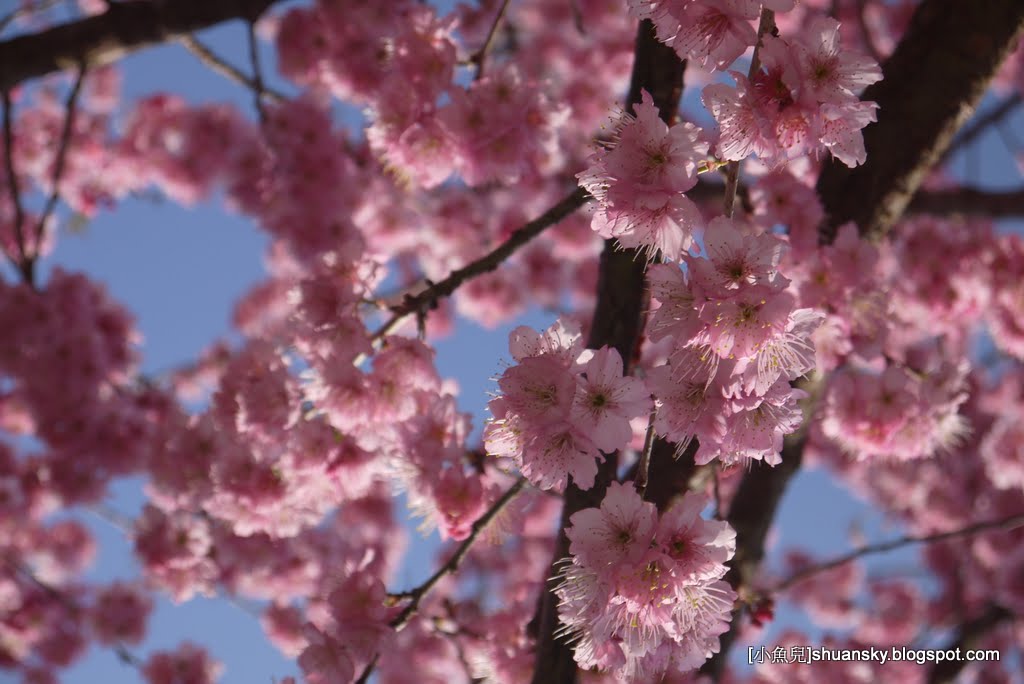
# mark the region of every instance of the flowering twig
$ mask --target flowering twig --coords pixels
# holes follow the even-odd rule
[[[504,508],[523,488],[526,482],[525,478],[520,478],[479,518],[473,523],[469,536],[462,542],[451,557],[425,582],[411,590],[389,594],[389,600],[393,602],[409,598],[409,602],[405,607],[388,625],[398,632],[405,627],[416,612],[421,601],[446,575],[454,573],[479,535]],[[356,684],[365,684],[369,679],[379,659],[379,652],[368,663],[356,681]]]
[[[260,62],[258,41],[255,31],[255,20],[251,20],[247,22],[247,38],[249,53],[249,57],[252,69],[252,88],[254,92],[254,104],[261,124],[265,124],[266,120],[266,112],[262,102],[266,91]]]
[[[280,102],[288,99],[286,95],[263,84],[260,75],[253,79],[215,53],[206,45],[191,35],[184,35],[179,38],[182,45],[205,65],[217,73],[276,102]]]
[[[504,508],[522,489],[526,482],[525,478],[520,478],[479,518],[473,523],[469,536],[462,542],[450,558],[426,581],[412,590],[392,594],[388,597],[394,601],[409,599],[409,603],[405,607],[390,623],[391,627],[398,631],[404,628],[416,612],[421,601],[445,575],[454,573],[480,534]]]
[[[557,203],[537,218],[525,224],[512,233],[506,241],[484,256],[449,274],[446,278],[415,295],[407,295],[402,303],[391,308],[392,316],[371,336],[374,341],[379,340],[393,330],[406,316],[419,311],[424,311],[441,298],[449,296],[466,281],[476,276],[495,270],[516,251],[548,228],[556,224],[588,201],[591,196],[584,190],[579,188]]]
[[[1009,530],[1024,525],[1024,514],[1016,514],[1002,519],[979,522],[961,528],[928,535],[906,535],[895,539],[866,546],[842,555],[830,560],[801,569],[776,585],[772,590],[776,592],[782,591],[810,576],[830,570],[865,556],[891,551],[909,545],[919,543],[931,543],[961,537],[968,536],[999,529]]]
[[[486,56],[493,42],[500,24],[508,7],[510,0],[503,0],[491,25],[484,42],[480,48],[470,59],[470,63],[476,66],[475,80],[480,80],[483,76]]]
[[[70,615],[77,616],[85,610],[71,596],[37,577],[31,569],[15,559],[5,556],[4,561],[13,573],[19,574],[54,601],[63,607]],[[122,663],[141,669],[144,664],[142,660],[128,649],[123,643],[115,642],[110,647]]]
[[[39,256],[46,224],[55,210],[60,197],[59,192],[59,185],[64,173],[68,150],[70,146],[78,100],[86,72],[86,65],[80,61],[74,83],[65,101],[65,115],[51,179],[51,191],[36,227],[35,240],[35,253],[31,256],[28,264],[30,272],[30,285],[32,275],[31,271],[35,261]]]
[[[637,473],[635,479],[635,488],[640,497],[644,498],[648,482],[651,456],[655,439],[654,425],[657,412],[656,406],[650,413],[643,448],[638,462]]]
[[[752,79],[760,69],[760,51],[765,35],[774,31],[775,27],[774,12],[766,8],[762,8],[759,25],[757,42],[754,48],[748,74],[748,79]],[[723,208],[725,216],[731,218],[733,214],[739,179],[740,161],[732,161],[727,167]]]
[[[13,155],[12,106],[9,91],[5,90],[2,93],[4,160],[8,186],[15,215],[14,231],[16,244],[19,252],[18,256],[8,254],[7,256],[28,282],[31,269],[26,265],[28,261],[23,230],[25,217],[20,195],[20,191],[13,161]]]

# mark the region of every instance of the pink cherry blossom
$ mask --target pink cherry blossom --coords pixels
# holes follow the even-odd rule
[[[641,379],[622,376],[622,362],[617,350],[602,346],[584,365],[582,379],[578,387],[570,418],[580,430],[587,434],[602,451],[612,452],[627,445],[632,436],[632,431],[629,424],[630,419],[648,412],[651,404],[649,393]]]

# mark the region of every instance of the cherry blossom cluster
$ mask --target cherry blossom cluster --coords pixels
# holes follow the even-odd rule
[[[831,376],[820,427],[824,435],[834,440],[856,458],[886,457],[909,459],[931,456],[939,449],[955,444],[968,428],[958,410],[966,399],[966,379],[969,367],[965,362],[954,364],[939,358],[933,358],[931,367],[917,368],[899,365],[887,365],[880,371],[851,365]]]
[[[489,454],[513,459],[521,472],[537,486],[546,489],[565,485],[569,476],[580,489],[592,488],[602,452],[610,453],[629,445],[633,435],[629,420],[648,414],[651,406],[650,395],[642,380],[623,375],[623,361],[615,349],[581,350],[580,333],[568,329],[558,322],[542,334],[521,325],[510,333],[508,348],[517,364],[506,369],[498,381],[502,394],[488,403],[493,419],[485,431],[484,442]]]
[[[778,238],[720,216],[710,223],[705,236],[706,258],[684,255],[685,272],[674,264],[658,264],[649,268],[652,297],[660,304],[648,323],[648,335],[655,343],[668,338],[671,349],[667,363],[649,369],[647,382],[659,403],[654,425],[656,432],[684,448],[695,436],[699,441],[696,462],[706,463],[717,457],[726,464],[752,458],[778,464],[783,435],[793,432],[803,419],[796,401],[804,394],[789,384],[814,368],[815,360],[811,336],[823,317],[810,309],[797,309],[794,296],[785,290],[790,282],[777,271],[783,244]]]
[[[660,41],[672,47],[681,59],[687,59],[711,69],[726,69],[749,48],[756,44],[758,36],[752,25],[759,17],[762,3],[754,0],[627,0],[632,15],[639,19],[650,19],[654,24]],[[765,8],[777,12],[785,12],[794,8],[795,0],[769,0],[763,3]]]
[[[873,60],[839,47],[839,23],[829,18],[817,18],[791,41],[769,35],[762,36],[760,55],[762,67],[748,78],[738,72],[730,72],[736,81],[736,88],[723,84],[713,84],[704,88],[703,101],[720,126],[720,137],[716,147],[717,156],[729,160],[742,160],[753,153],[767,164],[779,164],[790,158],[817,153],[824,149],[849,167],[864,163],[866,156],[861,130],[876,118],[874,102],[859,100],[857,94],[860,89],[881,79],[881,70]]]
[[[525,78],[515,66],[503,67],[474,80],[467,88],[452,84],[457,56],[452,17],[440,19],[429,5],[402,0],[382,9],[371,5],[319,2],[311,7],[292,9],[282,20],[276,35],[284,72],[298,82],[324,88],[342,99],[368,104],[372,121],[366,133],[373,149],[400,179],[424,188],[436,187],[456,169],[469,185],[498,181],[507,182],[549,174],[562,160],[556,131],[566,122],[570,110],[547,97],[537,82]]]
[[[678,123],[670,127],[661,119],[650,95],[644,91],[641,102],[634,107],[635,115],[623,115],[607,148],[601,147],[590,157],[588,170],[578,175],[581,184],[599,203],[590,225],[602,238],[616,238],[621,246],[642,248],[651,257],[659,253],[665,258],[676,261],[691,246],[695,229],[703,227],[703,220],[697,206],[683,194],[696,184],[699,164],[707,160],[708,144],[701,140],[701,130],[691,123]]]
[[[999,237],[995,248],[991,266],[994,289],[992,297],[991,307],[988,312],[987,321],[993,332],[993,342],[1002,350],[1019,359],[1024,358],[1024,312],[1020,304],[1024,298],[1024,239],[1020,235],[1008,234]]]
[[[129,314],[109,297],[103,288],[84,276],[55,269],[45,290],[37,291],[27,285],[0,284],[0,326],[6,331],[0,338],[0,374],[5,380],[2,394],[8,430],[20,435],[34,435],[46,448],[32,456],[29,471],[38,473],[57,500],[48,502],[50,506],[100,500],[110,477],[128,475],[142,469],[148,455],[148,438],[162,411],[153,394],[122,392],[122,387],[134,371],[137,334]]]
[[[384,607],[385,591],[379,579],[362,572],[355,572],[326,596],[326,602],[318,608],[315,618],[319,624],[310,621],[303,626],[303,635],[307,644],[297,660],[310,684],[329,684],[352,681],[358,673],[357,667],[364,667],[374,656],[382,640],[390,631],[387,625],[388,609]]]
[[[559,616],[563,630],[575,643],[574,658],[582,668],[613,672],[619,681],[638,682],[656,681],[667,672],[684,672],[695,669],[718,650],[718,636],[728,628],[735,595],[728,583],[722,580],[735,549],[735,533],[725,522],[703,520],[700,515],[707,501],[701,496],[690,492],[660,516],[653,504],[643,501],[631,484],[612,483],[599,508],[585,509],[574,514],[566,531],[573,561],[561,571]]]
[[[959,409],[973,429],[932,457],[903,460],[884,458],[854,460],[830,442],[812,432],[813,458],[822,460],[860,494],[905,523],[912,533],[922,535],[940,533],[987,521],[1024,514],[1018,475],[1020,468],[1019,441],[1014,441],[1011,425],[1019,415],[1024,385],[1017,367],[996,380],[974,377],[974,391]],[[955,605],[962,610],[981,610],[992,602],[1016,608],[1024,604],[1024,595],[1019,580],[1024,561],[1019,549],[1023,537],[1019,527],[928,545],[922,555],[922,561],[940,580],[941,590],[937,595],[924,597],[916,588],[902,587],[890,581],[868,583],[873,603],[854,602],[859,586],[864,584],[863,572],[828,573],[836,580],[829,584],[827,594],[811,600],[815,616],[829,599],[834,620],[857,623],[864,639],[894,644],[918,629],[923,616],[937,624],[955,624],[959,619]],[[1012,630],[995,630],[986,637],[986,647],[1000,648],[1016,639]],[[794,598],[806,604],[807,581],[794,585]],[[847,600],[843,606],[834,600],[837,587]]]
[[[176,684],[181,681],[191,684],[215,684],[223,670],[223,666],[212,659],[204,647],[190,642],[184,642],[173,651],[159,651],[152,654],[142,666],[142,673],[146,678],[148,684]]]

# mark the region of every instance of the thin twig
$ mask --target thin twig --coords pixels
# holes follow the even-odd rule
[[[712,487],[714,504],[713,518],[720,520],[721,518],[721,498],[719,478],[719,463],[712,464],[711,473]]]
[[[880,63],[884,60],[873,40],[871,36],[870,29],[867,23],[866,14],[867,0],[857,0],[856,7],[857,22],[865,46],[869,54],[876,62]]]
[[[368,681],[379,659],[379,654],[375,654],[368,663],[359,677],[355,682],[355,684],[366,684]]]
[[[865,556],[886,552],[917,543],[931,543],[959,537],[967,536],[998,529],[1013,529],[1024,524],[1024,513],[1014,515],[998,520],[984,521],[953,530],[927,535],[907,535],[891,540],[863,547],[825,562],[810,566],[798,571],[775,586],[773,591],[782,591],[810,576],[830,570]]]
[[[635,482],[635,488],[640,497],[644,498],[648,484],[650,463],[653,446],[655,439],[655,433],[654,426],[658,408],[654,407],[650,414],[643,447],[638,464]]]
[[[255,20],[251,20],[247,22],[247,35],[250,61],[252,69],[252,88],[254,92],[254,102],[261,125],[266,123],[266,112],[263,104],[263,100],[265,93],[265,87],[259,55],[259,46],[255,30]]]
[[[411,590],[390,594],[388,598],[394,601],[405,599],[410,599],[409,603],[388,625],[397,631],[403,630],[416,612],[421,601],[446,575],[453,574],[479,535],[516,495],[522,490],[526,482],[525,478],[520,478],[478,519],[472,525],[470,534],[460,545],[452,556],[429,578],[422,584]],[[368,662],[355,684],[366,684],[379,660],[379,652]]]
[[[996,129],[1003,141],[1004,145],[1008,151],[1015,155],[1022,149],[1022,145],[1019,139],[1007,125],[1005,121],[1000,121],[996,123]]]
[[[582,12],[579,4],[579,0],[570,0],[571,9],[574,25],[580,36],[585,36],[586,32]]]
[[[422,584],[411,590],[390,595],[392,599],[410,599],[404,609],[389,623],[397,632],[405,627],[417,610],[422,599],[446,576],[455,572],[479,535],[516,495],[522,490],[526,482],[525,478],[520,478],[479,518],[473,523],[469,536],[462,542],[451,557],[429,578]]]
[[[16,259],[14,255],[7,254],[14,265],[21,273],[28,283],[32,271],[27,265],[27,255],[23,229],[25,217],[20,195],[18,180],[15,172],[13,158],[13,128],[12,120],[13,116],[11,100],[9,91],[3,90],[2,95],[3,121],[4,159],[8,185],[15,214],[14,230],[16,243],[19,253]]]
[[[556,224],[591,199],[590,195],[583,189],[576,189],[537,218],[525,224],[512,233],[506,241],[484,256],[449,274],[446,278],[415,295],[406,296],[402,303],[391,308],[392,315],[372,336],[373,341],[379,340],[392,331],[409,314],[424,310],[439,299],[450,295],[467,280],[479,275],[495,270],[516,251],[548,228]]]
[[[180,43],[202,62],[212,70],[233,81],[255,92],[259,92],[257,81],[250,77],[215,53],[207,46],[191,35],[180,36]],[[277,102],[285,101],[289,98],[284,94],[265,85],[261,86],[263,95]]]
[[[492,44],[499,25],[504,15],[509,4],[510,0],[502,0],[502,3],[493,21],[483,44],[479,50],[473,55],[470,61],[476,66],[475,80],[479,80],[483,77],[484,71],[484,63],[488,52]]]
[[[67,155],[69,149],[74,128],[74,122],[78,99],[87,70],[85,63],[79,63],[75,81],[65,101],[65,115],[51,179],[51,191],[36,227],[35,236],[35,250],[32,256],[30,265],[38,258],[41,248],[46,225],[55,210],[60,198],[59,185],[65,170]]]
[[[1024,100],[1024,96],[1018,92],[1010,96],[963,128],[960,133],[943,154],[936,166],[940,166],[947,161],[952,155],[978,138],[992,125],[998,122],[1013,112]]]
[[[72,615],[79,615],[85,610],[70,595],[42,580],[26,565],[5,555],[4,559],[9,568],[14,572],[22,576],[45,594],[52,600],[59,604]],[[109,646],[123,663],[140,669],[144,664],[142,660],[132,652],[121,642],[115,642]]]
[[[15,21],[22,17],[37,12],[42,12],[56,5],[61,0],[42,0],[34,5],[23,5],[4,16],[0,20],[0,34],[4,31]]]
[[[757,42],[754,49],[748,73],[748,80],[752,80],[760,69],[760,50],[762,46],[764,36],[775,30],[774,12],[763,7],[760,17]],[[725,216],[731,218],[733,215],[739,180],[740,161],[733,161],[727,166],[724,200],[723,207]]]

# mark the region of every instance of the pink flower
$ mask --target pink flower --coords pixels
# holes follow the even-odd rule
[[[134,644],[141,642],[145,635],[147,618],[153,607],[152,599],[139,588],[118,581],[99,592],[91,611],[91,622],[98,641],[105,644],[115,644],[120,642]]]
[[[733,556],[735,535],[725,522],[705,522],[698,518],[704,499],[691,493],[659,520],[654,506],[642,500],[629,484],[612,483],[599,509],[586,509],[573,515],[568,531],[572,563],[563,568],[558,588],[560,628],[575,642],[574,658],[581,667],[608,670],[618,679],[634,682],[658,681],[667,671],[684,672],[698,668],[718,647],[718,636],[727,630],[735,595],[726,583],[719,580],[726,572],[724,562]]]
[[[730,72],[736,81],[736,88],[723,84],[713,84],[704,88],[701,99],[720,127],[720,136],[715,148],[716,154],[724,160],[739,161],[755,153],[760,159],[771,160],[778,155],[778,144],[770,121],[759,112],[753,99],[750,95],[750,86],[745,76],[736,72]]]
[[[817,17],[799,36],[794,45],[794,52],[799,71],[801,97],[816,103],[843,104],[853,101],[864,87],[882,79],[881,69],[874,60],[848,50],[841,50],[839,43],[839,22],[829,17]]]
[[[677,571],[690,581],[712,580],[721,578],[724,574],[725,562],[734,555],[736,533],[726,522],[705,520],[699,516],[707,504],[706,498],[693,492],[688,492],[661,516],[656,535],[662,546],[663,552],[675,562]]]
[[[299,656],[298,661],[308,684],[333,684],[352,681],[355,675],[355,670],[350,654],[344,646],[329,635],[322,632],[311,623],[307,623],[303,631],[308,644]]]
[[[784,435],[795,432],[803,417],[796,400],[805,396],[804,392],[791,388],[788,382],[780,380],[761,396],[748,395],[732,401],[732,412],[724,417],[724,424],[717,439],[702,439],[695,459],[698,464],[705,464],[716,458],[727,464],[742,462],[748,459],[763,460],[770,465],[776,465],[781,462],[780,453],[782,449]]]
[[[861,129],[876,120],[877,105],[873,102],[853,102],[840,105],[826,104],[821,107],[820,137],[821,141],[835,157],[848,166],[853,167],[864,163],[866,156]]]
[[[506,370],[498,381],[508,408],[532,424],[543,424],[565,420],[569,415],[577,387],[576,377],[553,355],[543,355],[523,359],[519,364]]]
[[[636,563],[647,551],[654,537],[657,513],[653,504],[642,500],[631,483],[612,482],[599,508],[590,508],[579,511],[572,516],[567,533],[570,543],[570,552],[579,559],[581,564],[597,569],[624,563],[629,564]]]
[[[701,319],[708,324],[707,333],[710,346],[720,357],[737,358],[752,357],[772,336],[785,331],[795,301],[793,296],[785,292],[774,292],[769,286],[757,285],[743,290],[736,297],[705,306],[701,313]]]
[[[703,66],[724,70],[757,41],[757,34],[750,22],[757,19],[759,12],[758,3],[745,0],[692,0],[679,14],[674,34],[669,35],[670,23],[664,20],[657,23],[659,38],[672,47],[682,59],[692,59]]]
[[[741,229],[740,224],[723,216],[712,220],[705,231],[704,241],[708,259],[686,259],[693,272],[693,279],[704,292],[726,297],[732,294],[743,285],[770,284],[780,290],[779,284],[772,282],[777,270],[783,247],[782,241],[768,233],[752,234]]]
[[[580,184],[597,199],[599,205],[593,217],[592,228],[604,238],[617,238],[624,247],[643,247],[651,257],[659,250],[667,258],[674,259],[691,245],[693,232],[702,224],[702,217],[693,202],[681,194],[696,185],[698,163],[705,159],[709,147],[700,138],[700,129],[686,122],[670,127],[660,119],[650,94],[644,91],[641,103],[634,106],[635,116],[624,114],[615,132],[615,141],[610,149],[600,149],[590,158],[590,168],[578,175]]]
[[[673,336],[678,344],[684,344],[694,337],[703,327],[703,323],[699,320],[694,289],[688,286],[685,274],[676,264],[654,264],[647,269],[647,276],[652,297],[660,303],[660,307],[655,310],[648,323],[648,333],[652,341],[656,342],[668,336]]]
[[[150,656],[142,667],[142,672],[149,684],[212,684],[216,679],[223,668],[220,664],[210,658],[204,648],[185,641],[173,652],[163,651],[157,652]]]
[[[623,376],[622,361],[617,350],[605,346],[595,352],[583,368],[583,376],[578,387],[570,418],[579,429],[586,434],[604,452],[611,453],[626,446],[632,438],[631,419],[643,415],[650,410],[651,402],[650,395],[641,379]]]
[[[521,471],[534,484],[542,489],[557,488],[565,484],[569,475],[580,489],[586,490],[592,488],[597,472],[597,461],[604,459],[597,446],[585,435],[566,423],[545,425],[530,432],[523,449]]]
[[[759,15],[759,3],[746,0],[629,0],[630,13],[638,19],[651,19],[656,26],[658,39],[674,48],[680,58],[693,60],[703,66],[713,69],[725,69],[749,47],[755,44],[758,35],[750,23]]]
[[[849,167],[862,163],[865,157],[861,129],[875,119],[876,103],[859,101],[855,89],[880,79],[881,71],[872,60],[838,50],[838,23],[830,19],[815,21],[800,37],[791,42],[769,35],[764,37],[760,54],[763,68],[748,79],[736,72],[730,72],[736,81],[735,89],[721,83],[704,88],[703,102],[719,124],[720,136],[716,148],[718,156],[730,160],[739,160],[754,153],[768,165],[778,165],[794,157],[825,148]]]

